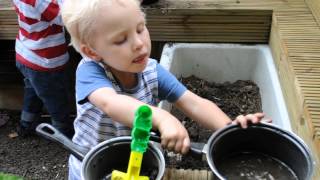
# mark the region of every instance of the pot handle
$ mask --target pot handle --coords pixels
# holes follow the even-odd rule
[[[47,123],[40,123],[36,128],[36,133],[45,138],[53,141],[64,146],[65,150],[66,149],[78,159],[81,161],[83,160],[85,156],[89,151],[89,149],[82,147],[74,143],[63,134],[56,129],[56,128],[51,125]]]
[[[188,152],[193,153],[191,154],[198,157],[201,156],[202,158],[203,153],[205,153],[204,149],[206,144],[205,143],[191,142],[190,147],[190,151]],[[151,132],[150,135],[150,140],[156,142],[161,143],[161,139],[158,132]]]

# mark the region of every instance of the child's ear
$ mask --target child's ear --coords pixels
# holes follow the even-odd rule
[[[85,44],[81,44],[80,47],[81,50],[84,55],[85,55],[91,59],[98,61],[100,61],[102,58],[98,55],[97,55],[95,51],[87,45]]]

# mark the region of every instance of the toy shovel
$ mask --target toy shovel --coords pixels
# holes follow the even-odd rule
[[[131,134],[132,138],[131,145],[131,150],[129,162],[127,170],[127,173],[116,170],[113,170],[112,173],[111,179],[114,180],[149,180],[149,177],[145,176],[139,176],[143,157],[143,154],[146,150],[148,146],[150,135],[150,131],[152,127],[152,112],[151,110],[148,106],[144,105],[139,107],[135,113],[135,118],[133,124],[133,128]]]

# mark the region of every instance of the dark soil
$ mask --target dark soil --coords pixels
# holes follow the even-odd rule
[[[250,180],[254,179],[261,180],[259,179],[270,180],[280,179],[283,180],[298,180],[297,176],[293,172],[290,168],[280,161],[272,157],[265,154],[257,153],[236,153],[229,157],[223,159],[219,164],[218,171],[222,174],[229,180],[236,180],[243,179]]]
[[[52,179],[67,179],[67,161],[69,154],[62,146],[38,136],[27,137],[26,139],[15,135],[20,115],[18,111],[0,110],[0,115],[4,116],[8,116],[9,120],[4,126],[0,127],[0,172],[10,173],[21,176],[27,179],[45,180]],[[258,87],[252,81],[238,81],[234,83],[230,83],[216,84],[207,82],[192,76],[181,80],[190,90],[197,94],[214,102],[228,115],[233,119],[238,115],[261,111],[261,105],[259,91]],[[182,156],[174,156],[166,154],[166,167],[170,167],[188,169],[208,169],[206,161],[198,157],[194,157],[190,155]],[[206,143],[212,132],[201,127],[196,124],[173,108],[172,113],[180,119],[187,129],[189,133],[190,137],[193,142],[201,142]]]
[[[8,122],[4,126],[0,127],[0,172],[10,173],[24,177],[24,179],[46,180],[57,179],[61,180],[63,179],[67,179],[67,161],[69,153],[61,146],[36,135],[29,137],[24,138],[17,136],[16,132],[16,128],[18,124],[20,113],[17,111],[0,110],[0,114],[3,116],[8,116],[9,118]]]
[[[226,82],[221,84],[215,83],[210,83],[194,76],[191,76],[186,78],[181,78],[180,82],[181,81],[189,90],[202,97],[210,100],[219,106],[231,119],[235,119],[238,115],[242,114],[246,114],[258,112],[262,112],[261,103],[261,97],[259,91],[259,89],[255,83],[251,81],[245,81],[239,80],[233,83]],[[194,157],[192,153],[188,153],[186,156],[173,155],[169,153],[166,157],[166,166],[169,167],[187,169],[210,169],[204,157]],[[175,108],[173,108],[171,112],[174,115],[182,122],[187,129],[192,142],[206,143],[209,138],[213,132],[205,128],[200,126]]]

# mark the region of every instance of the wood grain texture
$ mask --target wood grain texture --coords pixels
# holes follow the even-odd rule
[[[311,10],[319,26],[320,24],[320,0],[305,0],[308,6]]]

